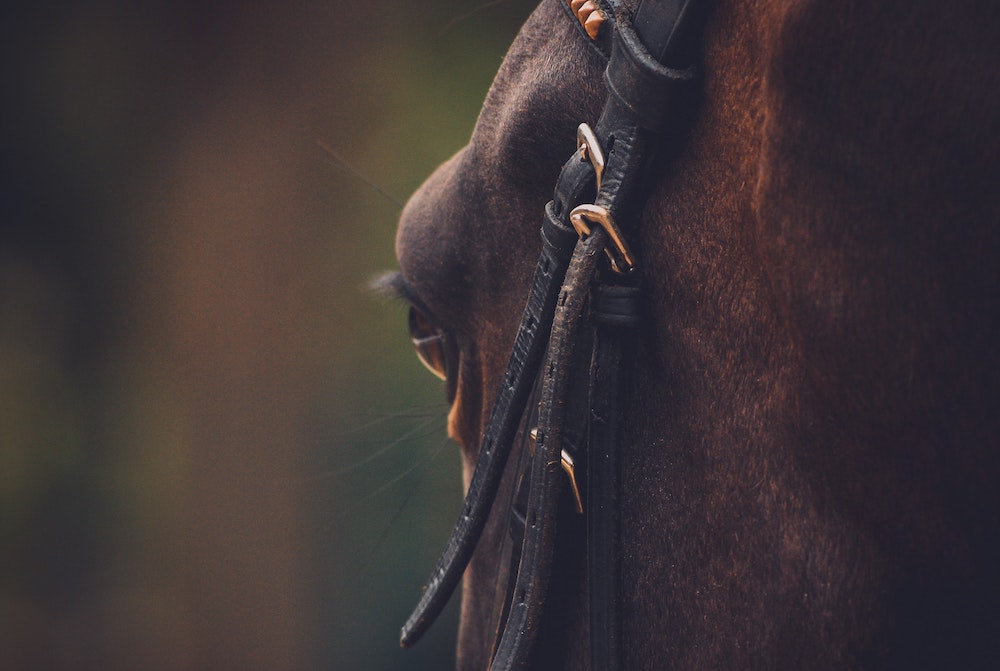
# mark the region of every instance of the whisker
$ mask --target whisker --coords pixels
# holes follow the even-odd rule
[[[408,506],[414,495],[424,480],[428,470],[419,473],[390,518],[382,529],[378,537],[371,546],[370,551],[366,554],[370,558],[375,557],[389,536],[392,529]],[[436,460],[450,440],[447,437],[440,441],[436,449],[430,452],[427,461],[427,465]],[[369,573],[376,563],[372,561],[368,561],[363,572],[362,579],[366,581],[370,579]]]
[[[321,139],[317,139],[316,144],[332,159],[330,163],[333,166],[352,176],[366,185],[388,201],[401,211],[404,206],[403,201],[390,193],[356,169],[346,160]]]
[[[447,34],[454,26],[491,7],[501,4],[507,0],[489,0],[489,1],[475,7],[458,16],[452,18],[435,37],[440,38]]]
[[[374,417],[374,418],[357,426],[338,432],[337,436],[349,436],[396,420],[409,419],[437,419],[447,413],[447,407],[439,401],[422,405],[412,405],[410,410],[390,413],[368,412],[352,413],[358,417]]]
[[[396,437],[378,449],[359,460],[345,466],[302,478],[301,482],[315,482],[344,475],[376,460],[411,438],[422,438],[433,434],[437,429],[423,433],[430,425],[439,420],[437,416],[427,418],[416,426]]]
[[[335,519],[342,519],[346,517],[353,516],[356,511],[388,489],[395,485],[416,470],[432,462],[449,441],[445,440],[434,450],[429,452],[403,471],[364,496],[345,509],[339,512]]]

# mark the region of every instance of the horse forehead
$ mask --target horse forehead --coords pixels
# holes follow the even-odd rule
[[[413,289],[424,301],[437,318],[442,318],[447,311],[463,309],[465,300],[464,284],[474,281],[469,259],[481,253],[476,249],[479,239],[472,230],[478,203],[475,169],[466,158],[467,150],[463,149],[437,169],[410,198],[403,211],[397,232],[396,251],[402,272]]]
[[[538,229],[543,208],[563,160],[573,151],[576,125],[599,112],[602,63],[555,1],[542,3],[530,17],[509,50],[489,92],[468,145],[439,167],[409,200],[400,219],[396,249],[403,274],[438,317],[454,315],[455,327],[467,326],[471,310],[489,306],[504,309],[507,294],[524,297],[517,278],[528,278],[539,246]]]

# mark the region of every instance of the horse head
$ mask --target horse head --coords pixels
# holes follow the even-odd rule
[[[843,3],[719,0],[703,26],[693,116],[648,167],[631,243],[638,252],[643,296],[620,444],[621,631],[624,668],[844,668],[963,667],[997,662],[1000,542],[998,414],[1000,247],[1000,64],[994,44],[1000,17],[989,3]],[[446,378],[449,433],[461,447],[468,487],[538,259],[539,223],[581,122],[595,123],[605,103],[605,57],[562,0],[544,0],[521,30],[499,70],[468,145],[435,172],[405,206],[397,238],[397,289],[412,305],[410,325],[431,365]],[[508,510],[527,443],[524,424],[464,580],[457,666],[462,669],[488,669],[507,595]],[[560,518],[552,582],[532,654],[537,668],[587,668],[587,586],[580,521]],[[602,5],[602,11],[628,18],[632,8]]]

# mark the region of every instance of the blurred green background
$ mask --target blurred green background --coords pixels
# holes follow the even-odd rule
[[[39,3],[7,12],[0,35],[3,100],[0,112],[0,635],[0,667],[12,669],[421,669],[452,667],[457,599],[443,622],[413,651],[399,651],[396,633],[418,596],[461,504],[458,449],[446,440],[443,389],[411,355],[401,308],[364,293],[365,282],[394,265],[393,240],[399,206],[344,168],[345,162],[400,201],[466,141],[493,74],[534,2],[322,2],[309,0],[275,3],[108,0],[82,3]]]

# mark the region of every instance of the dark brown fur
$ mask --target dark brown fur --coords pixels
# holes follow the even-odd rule
[[[677,158],[661,167],[641,220],[640,248],[649,300],[624,447],[623,554],[625,659],[635,669],[999,668],[1000,664],[1000,495],[997,295],[1000,288],[1000,15],[990,2],[760,2],[718,2],[705,34],[704,101]],[[482,426],[512,342],[538,248],[540,213],[580,121],[596,121],[602,98],[601,65],[555,0],[546,0],[526,24],[501,68],[469,145],[427,181],[405,209],[396,247],[405,278],[461,347],[457,394],[449,421],[471,474]],[[500,511],[494,517],[465,577],[458,668],[485,669],[492,637]],[[585,668],[583,584],[550,599],[539,654],[561,659],[567,668]],[[578,576],[580,558],[563,557],[565,575]]]

